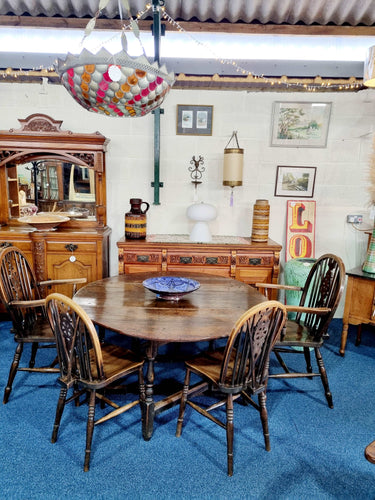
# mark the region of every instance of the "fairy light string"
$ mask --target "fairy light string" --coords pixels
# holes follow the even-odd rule
[[[349,78],[347,83],[336,83],[331,79],[327,79],[317,76],[314,79],[314,83],[298,82],[291,81],[286,75],[279,78],[267,77],[263,74],[256,74],[241,66],[233,59],[223,59],[207,44],[200,41],[189,32],[184,29],[178,21],[174,20],[166,10],[164,5],[160,7],[162,18],[166,21],[178,31],[192,40],[195,44],[209,52],[216,61],[223,65],[232,66],[239,75],[247,79],[251,78],[252,83],[266,84],[273,87],[302,90],[313,92],[320,90],[342,91],[345,90],[358,90],[363,88],[363,82],[358,80],[354,77]],[[45,77],[52,76],[57,76],[53,66],[46,68],[41,65],[30,70],[8,68],[4,70],[0,71],[0,76],[4,79],[12,77],[16,79],[20,77],[35,76],[39,76]],[[129,15],[129,20],[123,20],[121,15],[122,27],[120,36],[126,38],[125,32],[133,31],[140,43],[143,51],[144,49],[139,36],[139,32],[138,21],[142,19],[152,8],[152,3],[147,3],[143,9],[139,11],[133,18],[127,8]],[[96,21],[101,13],[103,7],[98,9],[94,16],[88,23],[81,43],[82,45],[84,41],[94,28]],[[116,33],[98,46],[97,50],[103,47],[117,38],[120,35]],[[128,6],[127,0],[122,0],[125,7]],[[105,6],[109,2],[102,1],[101,4]],[[39,75],[35,75],[35,73],[40,73]]]
[[[280,86],[303,88],[309,91],[315,91],[319,88],[328,88],[336,90],[345,90],[362,88],[362,82],[352,82],[345,84],[336,84],[329,81],[328,82],[322,81],[319,83],[310,84],[295,82],[289,82],[287,76],[282,76],[281,78],[277,79],[266,77],[262,74],[257,75],[239,65],[234,59],[224,59],[219,57],[211,47],[195,38],[191,33],[186,31],[183,27],[168,14],[164,7],[162,7],[163,14],[163,18],[170,24],[180,32],[185,34],[199,46],[203,47],[210,52],[214,59],[222,64],[230,65],[235,67],[236,71],[244,76],[251,76],[255,81],[260,80],[273,86],[277,85]],[[316,79],[320,78],[321,77],[316,77]]]

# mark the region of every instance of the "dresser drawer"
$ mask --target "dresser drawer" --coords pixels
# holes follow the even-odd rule
[[[272,254],[263,255],[258,253],[259,254],[244,254],[238,253],[236,256],[236,265],[242,267],[249,267],[247,266],[254,267],[258,266],[265,267],[273,267],[274,263],[274,255]]]
[[[32,248],[31,241],[17,241],[11,240],[13,241],[8,241],[1,239],[0,242],[0,250],[10,245],[15,247],[19,249],[23,252],[27,254],[31,254],[32,252]]]
[[[126,264],[153,265],[157,264],[161,265],[162,259],[162,252],[135,252],[123,251],[123,263]]]
[[[46,248],[47,252],[62,253],[67,252],[72,253],[70,252],[81,253],[94,253],[97,251],[97,247],[96,242],[87,242],[81,241],[77,242],[77,241],[68,242],[68,241],[64,242],[46,241]]]
[[[171,266],[177,266],[186,265],[187,267],[192,266],[223,267],[228,267],[231,262],[231,258],[228,253],[208,252],[201,253],[197,252],[167,252],[167,262],[168,268]]]

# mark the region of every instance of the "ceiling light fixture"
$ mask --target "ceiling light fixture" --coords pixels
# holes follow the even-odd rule
[[[160,106],[175,81],[174,73],[168,73],[165,66],[160,67],[157,59],[150,64],[142,45],[143,55],[136,57],[129,56],[127,52],[127,42],[124,29],[121,35],[123,50],[116,54],[112,54],[102,47],[95,55],[84,48],[78,56],[69,53],[65,60],[58,60],[56,71],[59,75],[63,85],[76,101],[87,110],[109,116],[126,117],[138,117],[146,115]],[[85,31],[85,38],[91,33],[102,9],[108,4],[109,0],[100,0],[99,9],[94,18],[89,21]],[[130,16],[128,0],[121,0],[129,13],[131,29],[141,44],[137,22]],[[151,8],[151,4],[147,4],[145,10],[137,15],[137,20]],[[158,2],[156,8],[160,8],[160,0]],[[120,15],[122,20],[122,15],[119,1]]]

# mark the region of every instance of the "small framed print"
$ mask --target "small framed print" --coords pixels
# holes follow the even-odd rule
[[[203,106],[193,105],[177,105],[177,135],[212,135],[213,109],[212,105]]]
[[[271,146],[286,147],[309,147],[322,148],[326,147],[331,110],[331,103],[317,102],[273,102],[273,114],[271,140]]]
[[[274,195],[282,197],[297,197],[312,198],[314,194],[316,167],[290,166],[278,166],[276,178]]]

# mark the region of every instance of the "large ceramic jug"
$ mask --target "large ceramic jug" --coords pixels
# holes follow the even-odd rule
[[[305,284],[306,280],[311,269],[316,261],[316,258],[294,258],[285,263],[284,269],[285,281],[285,285],[297,286],[303,288]],[[288,290],[290,291],[286,291],[286,303],[290,305],[297,305],[299,304],[302,293],[299,291]],[[293,320],[296,316],[296,313],[292,312],[293,313],[288,313],[288,318]]]
[[[125,214],[125,237],[128,239],[146,239],[146,230],[147,218],[146,213],[149,208],[149,204],[141,199],[137,198],[130,199],[131,208],[130,211]],[[142,210],[142,206],[146,207]]]

